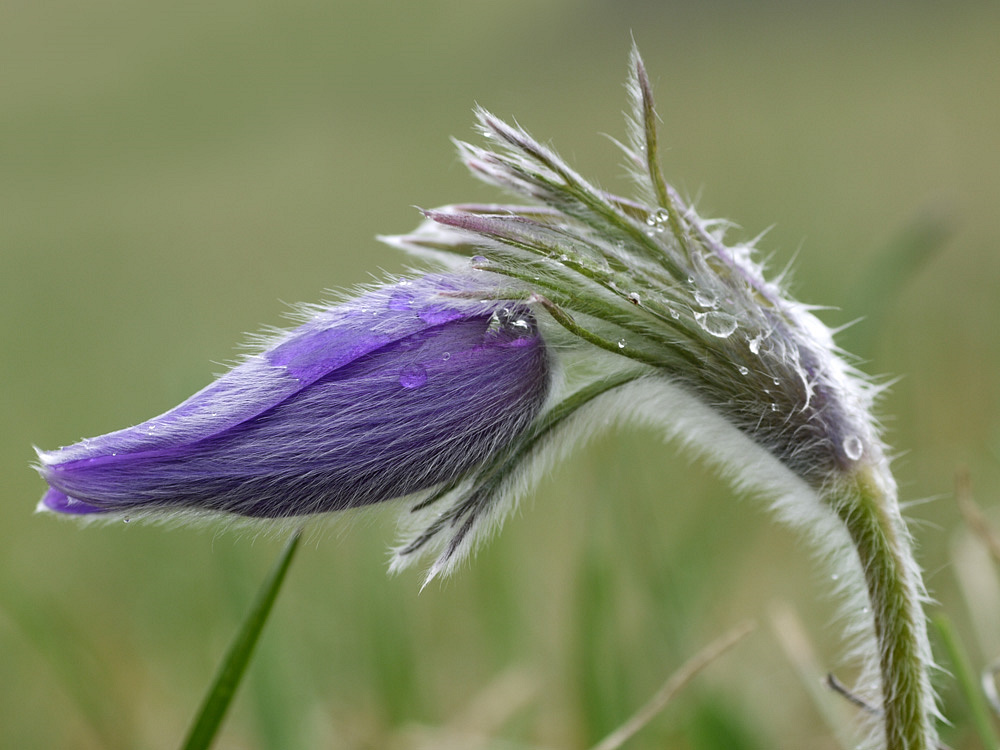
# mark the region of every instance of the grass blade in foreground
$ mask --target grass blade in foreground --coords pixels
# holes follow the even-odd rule
[[[217,674],[183,745],[183,750],[203,750],[211,745],[239,685],[293,558],[301,538],[302,530],[299,529],[292,535],[261,588],[254,603],[230,648]]]
[[[994,730],[988,705],[970,664],[969,659],[948,618],[939,613],[932,617],[932,621],[940,637],[941,642],[950,662],[950,667],[956,682],[965,700],[974,727],[985,748],[1000,748],[1000,742]]]
[[[748,620],[709,644],[691,658],[676,672],[667,681],[648,702],[641,707],[631,718],[591,749],[593,750],[617,750],[621,747],[662,711],[678,692],[700,672],[730,649],[734,647],[753,631],[756,625]]]

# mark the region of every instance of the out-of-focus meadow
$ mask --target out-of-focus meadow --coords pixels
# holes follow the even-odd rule
[[[902,377],[882,404],[903,498],[918,503],[910,511],[929,585],[978,668],[1000,655],[1000,588],[994,568],[961,521],[953,496],[956,471],[968,470],[976,500],[1000,523],[1000,7],[993,3],[478,2],[443,0],[415,3],[215,0],[202,3],[8,2],[0,10],[0,736],[0,746],[23,748],[170,748],[178,745],[231,635],[282,543],[280,536],[132,525],[85,529],[31,512],[44,486],[31,470],[32,444],[50,448],[141,421],[190,396],[235,356],[244,332],[282,323],[286,307],[406,266],[373,235],[408,231],[419,219],[413,207],[498,197],[460,168],[448,136],[469,137],[475,102],[518,121],[612,191],[629,190],[617,150],[601,133],[620,137],[630,33],[641,47],[658,96],[667,177],[709,214],[731,217],[748,237],[774,226],[761,243],[776,271],[794,259],[794,292],[803,301],[832,305],[822,316],[834,326],[867,316],[840,338],[876,374]],[[846,676],[829,572],[811,560],[806,544],[650,433],[626,431],[602,437],[556,470],[469,569],[421,592],[419,571],[386,577],[387,547],[395,537],[391,510],[336,525],[303,545],[219,743],[219,748],[584,748],[623,722],[688,656],[747,617],[759,622],[755,634],[697,678],[630,746],[680,748],[836,748],[835,727],[853,712],[843,699],[815,688],[826,669]],[[945,673],[939,676],[953,748],[977,748],[963,698]],[[816,662],[803,655],[790,621],[804,631]]]

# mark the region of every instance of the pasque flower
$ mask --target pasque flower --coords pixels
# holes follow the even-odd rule
[[[454,295],[473,290],[486,293],[497,284],[490,273],[471,271],[467,274],[433,275],[381,287],[340,306],[317,312],[308,323],[275,339],[265,351],[249,359],[176,408],[143,424],[41,455],[40,471],[51,487],[42,500],[42,508],[67,513],[128,515],[222,512],[251,517],[292,517],[362,506],[413,493],[462,475],[523,433],[538,412],[549,390],[549,361],[531,312],[522,305],[464,299]]]
[[[892,750],[929,750],[935,746],[935,704],[928,675],[932,664],[922,606],[925,594],[873,408],[878,389],[851,366],[813,310],[791,298],[778,282],[767,279],[752,242],[725,243],[729,223],[702,218],[664,179],[658,164],[655,115],[649,83],[637,53],[632,58],[630,139],[622,147],[639,192],[631,199],[596,188],[525,131],[480,110],[476,116],[486,147],[458,142],[460,156],[475,176],[528,200],[529,204],[453,205],[427,212],[416,232],[383,240],[445,267],[443,272],[383,286],[341,306],[312,310],[314,316],[169,413],[133,428],[41,455],[40,471],[51,487],[41,504],[51,510],[79,514],[301,516],[410,496],[406,535],[396,550],[395,568],[434,550],[430,576],[448,571],[503,517],[553,460],[615,420],[655,424],[721,469],[739,488],[769,498],[780,518],[801,528],[825,551],[849,594],[848,621],[868,661],[858,689],[880,707],[878,741]]]

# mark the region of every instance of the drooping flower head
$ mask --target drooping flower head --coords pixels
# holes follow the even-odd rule
[[[429,552],[437,553],[429,577],[448,571],[502,518],[552,460],[616,419],[653,423],[715,463],[739,487],[769,497],[781,517],[806,529],[855,587],[856,600],[852,622],[864,643],[874,643],[862,685],[878,684],[885,744],[893,750],[931,750],[935,706],[928,675],[931,658],[921,606],[924,593],[872,407],[877,390],[845,361],[826,325],[764,274],[752,241],[725,245],[726,222],[704,219],[665,182],[657,160],[656,117],[645,69],[634,52],[630,90],[633,113],[629,143],[622,146],[639,191],[633,199],[610,194],[587,181],[524,130],[478,110],[478,126],[488,146],[458,143],[460,155],[473,174],[528,201],[528,205],[453,205],[427,212],[416,232],[383,240],[446,267],[443,272],[385,285],[342,305],[315,309],[309,322],[272,340],[266,348],[175,409],[136,427],[40,455],[40,471],[50,486],[41,507],[83,516],[236,515],[262,518],[295,517],[353,508],[408,495],[411,499],[393,566],[401,567]]]

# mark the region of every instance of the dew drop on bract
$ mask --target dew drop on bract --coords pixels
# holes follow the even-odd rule
[[[861,458],[864,451],[864,447],[860,438],[855,435],[850,435],[843,440],[842,446],[844,453],[848,459],[855,461]]]
[[[718,305],[718,299],[713,295],[707,294],[697,289],[694,293],[695,300],[698,305],[704,308],[716,308]]]
[[[623,349],[626,347],[626,343],[625,339],[619,339],[617,343],[617,345],[619,349]]]
[[[754,337],[755,338],[749,340],[748,345],[751,352],[755,355],[759,354],[763,337],[759,334]]]
[[[418,365],[412,365],[404,368],[400,373],[399,380],[400,385],[404,388],[411,389],[418,388],[425,384],[427,380],[427,374],[426,369]]]
[[[745,366],[741,365],[737,368],[741,375],[748,375],[749,373],[749,368]]]
[[[696,321],[707,333],[720,338],[727,338],[737,329],[738,325],[736,318],[732,315],[719,311],[707,311],[709,312],[696,313],[694,317]]]
[[[636,305],[641,305],[641,299],[639,293],[633,292],[628,294],[628,298],[630,302]]]
[[[651,227],[653,231],[659,233],[664,231],[665,225],[669,219],[669,215],[665,210],[661,209],[656,212],[648,216],[646,222],[647,226]]]

